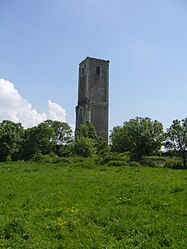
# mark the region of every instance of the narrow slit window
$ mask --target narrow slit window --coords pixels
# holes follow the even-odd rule
[[[82,76],[83,78],[85,74],[85,70],[83,66],[82,71]]]
[[[96,74],[99,75],[101,75],[101,70],[100,66],[97,66],[96,70]]]

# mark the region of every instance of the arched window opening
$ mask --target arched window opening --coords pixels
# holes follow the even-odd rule
[[[96,70],[96,74],[99,75],[101,75],[101,70],[100,66],[97,66]]]

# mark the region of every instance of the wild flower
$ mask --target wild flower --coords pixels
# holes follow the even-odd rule
[[[57,220],[57,225],[60,229],[64,229],[66,227],[67,221],[66,221],[61,217],[60,216]]]

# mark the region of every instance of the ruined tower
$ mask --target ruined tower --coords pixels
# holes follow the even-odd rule
[[[104,140],[108,141],[108,116],[109,94],[109,60],[104,60],[88,57],[82,61],[79,65],[79,74],[78,97],[78,104],[76,107],[76,129],[79,129],[80,125],[89,122],[91,123],[96,127],[97,135],[103,138]]]

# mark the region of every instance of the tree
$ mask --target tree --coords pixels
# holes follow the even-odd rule
[[[82,137],[91,139],[93,144],[95,148],[96,153],[103,154],[103,153],[107,153],[109,149],[108,146],[107,142],[102,138],[97,136],[97,133],[95,128],[93,124],[88,122],[85,124],[81,124],[79,130],[76,130],[76,139]]]
[[[163,125],[159,122],[157,120],[153,121],[149,118],[136,117],[135,119],[130,119],[130,121],[124,122],[123,126],[121,127],[118,126],[113,128],[110,138],[111,142],[111,147],[112,151],[121,152],[129,151],[130,152],[133,159],[138,161],[142,159],[143,156],[148,155],[152,155],[156,154],[160,150],[162,143],[164,139]]]
[[[103,138],[99,137],[98,137],[95,145],[97,153],[98,154],[102,155],[107,153],[109,152],[109,148],[108,144]]]
[[[72,130],[68,124],[63,122],[48,120],[46,120],[38,125],[31,128],[26,129],[24,138],[23,147],[22,153],[23,159],[30,159],[35,153],[48,154],[52,152],[54,152],[58,154],[58,155],[63,154],[59,152],[61,147],[65,146],[67,151],[67,146],[69,146],[72,142]]]
[[[91,123],[87,122],[86,124],[81,124],[79,129],[75,131],[75,138],[72,149],[74,154],[85,157],[89,157],[96,153],[96,149],[95,146],[98,138],[96,132],[94,125]]]
[[[76,155],[85,157],[89,157],[95,154],[96,152],[95,145],[93,141],[93,139],[85,137],[77,137],[74,142],[73,147],[73,151]]]
[[[44,122],[46,123],[52,128],[53,128],[55,136],[54,137],[54,146],[53,151],[59,156],[67,157],[68,156],[71,154],[72,145],[73,141],[73,137],[72,134],[73,132],[71,128],[67,123],[58,121],[57,121],[48,120]]]
[[[127,142],[126,137],[127,136],[126,133],[125,129],[122,128],[124,127],[119,126],[115,126],[117,127],[114,127],[111,133],[110,138],[111,146],[111,150],[115,152],[123,152],[128,150]]]
[[[36,153],[48,154],[49,153],[53,151],[55,135],[54,129],[46,122],[44,122],[36,126],[35,126],[26,130],[23,144],[23,149],[22,153],[23,159],[29,159]]]
[[[183,160],[183,166],[185,169],[186,165],[186,161],[187,143],[187,118],[186,118],[182,120],[175,119],[177,120],[173,120],[172,124],[169,129],[168,127],[166,134],[167,134],[167,140],[165,146],[166,148],[173,149],[179,151],[179,153],[181,153]]]
[[[7,120],[5,120],[0,123],[0,160],[4,162],[9,155],[13,160],[19,159],[19,154],[21,147],[21,143],[23,139],[24,134],[24,130],[21,124],[19,123],[15,123],[11,121]]]
[[[81,137],[90,138],[94,140],[97,140],[98,136],[97,135],[96,130],[93,124],[88,122],[85,124],[81,124],[79,130],[76,130],[76,137]]]
[[[57,145],[67,145],[71,143],[72,143],[72,133],[73,133],[71,128],[67,123],[58,121],[57,121],[48,120],[43,123],[47,123],[49,126],[53,128],[55,134],[54,141]]]

